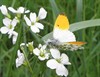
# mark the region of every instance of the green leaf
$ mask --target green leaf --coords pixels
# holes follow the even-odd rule
[[[79,29],[84,29],[90,27],[100,26],[100,19],[95,19],[93,20],[89,20],[80,22],[74,23],[70,25],[70,29],[69,30],[73,32],[76,31],[81,30]],[[46,41],[48,39],[52,38],[53,36],[52,37],[53,33],[54,32],[52,32],[48,34],[41,38]]]

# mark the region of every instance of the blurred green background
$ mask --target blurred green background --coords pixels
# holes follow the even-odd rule
[[[0,5],[6,5],[7,7],[11,6],[15,8],[17,8],[21,6],[25,7],[31,11],[34,12],[38,13],[40,7],[44,7],[47,10],[48,14],[45,20],[41,21],[44,24],[45,28],[46,29],[42,30],[40,34],[42,36],[37,36],[33,34],[33,36],[29,35],[30,34],[26,35],[28,37],[27,41],[31,41],[34,40],[34,41],[39,43],[40,42],[38,37],[41,37],[47,34],[53,30],[53,25],[55,21],[56,17],[59,13],[65,13],[67,16],[69,20],[70,24],[75,23],[82,21],[90,20],[95,19],[99,19],[100,17],[100,0],[0,0]],[[87,43],[84,50],[75,52],[69,52],[68,54],[70,59],[70,63],[71,61],[72,65],[68,66],[69,73],[68,77],[100,77],[100,27],[95,25],[95,27],[92,27],[80,30],[74,32],[77,38],[77,40],[79,40],[87,42]],[[13,46],[11,43],[11,40],[8,39],[6,35],[4,35],[0,34],[0,77],[57,77],[59,76],[54,76],[52,70],[50,73],[50,71],[47,67],[46,70],[43,72],[40,71],[43,70],[44,70],[45,66],[36,66],[34,67],[34,60],[33,62],[33,66],[31,62],[32,67],[36,68],[35,70],[33,71],[39,75],[31,75],[27,69],[23,66],[17,69],[15,66],[16,52],[18,50],[20,42],[24,42],[21,40],[20,41],[21,36],[18,40],[17,44]],[[0,28],[3,24],[2,23],[3,16],[0,12]],[[45,73],[45,75],[41,75],[40,73]],[[17,31],[21,32],[21,28]],[[39,68],[41,68],[40,70],[36,70]],[[40,72],[39,74],[36,72]],[[37,45],[36,43],[35,45]]]

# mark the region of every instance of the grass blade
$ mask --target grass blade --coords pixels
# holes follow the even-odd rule
[[[59,10],[56,4],[55,0],[49,0],[50,3],[52,8],[53,15],[54,21],[59,13]]]

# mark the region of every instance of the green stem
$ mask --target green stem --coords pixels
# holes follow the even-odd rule
[[[33,75],[33,71],[27,58],[25,51],[23,51],[25,58],[26,61],[29,68],[29,70]]]
[[[11,7],[15,7],[14,6],[16,2],[16,0],[13,0],[11,6]]]
[[[25,51],[23,49],[23,51],[27,64],[31,73],[33,74],[33,72],[29,62],[27,56],[25,52],[26,50],[27,51],[26,45],[24,48],[25,48]],[[26,36],[25,32],[26,34],[25,30],[25,26],[23,26],[23,34],[24,40],[23,38],[25,45],[26,43]]]

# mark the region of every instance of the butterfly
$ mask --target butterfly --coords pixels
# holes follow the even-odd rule
[[[71,51],[76,50],[83,48],[82,47],[82,45],[86,44],[86,42],[76,41],[76,37],[75,37],[74,33],[73,33],[68,29],[70,28],[69,23],[67,16],[66,16],[63,14],[59,14],[55,22],[53,32],[53,38],[48,40],[48,42],[47,40],[48,45],[58,48],[66,50],[73,50]]]

